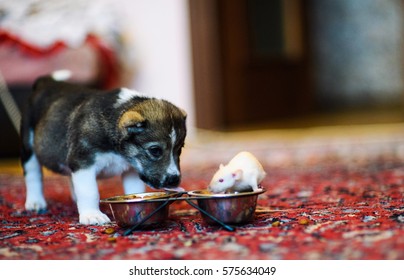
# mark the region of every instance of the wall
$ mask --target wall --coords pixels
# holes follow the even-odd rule
[[[332,107],[339,106],[353,107],[357,106],[401,103],[401,97],[404,90],[403,75],[403,51],[404,45],[403,36],[404,32],[403,5],[401,0],[314,0],[311,14],[315,69],[318,97],[323,105]]]
[[[127,30],[127,34],[131,41],[133,48],[134,63],[136,63],[136,73],[132,83],[133,88],[147,95],[165,99],[186,110],[188,114],[188,126],[193,127],[195,123],[193,97],[192,69],[189,27],[188,0],[176,0],[172,1],[162,0],[120,0],[111,2],[123,15]]]

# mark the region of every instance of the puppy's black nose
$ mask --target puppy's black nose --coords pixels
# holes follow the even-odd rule
[[[166,178],[166,186],[178,186],[180,182],[181,179],[180,176],[176,175],[171,175]]]

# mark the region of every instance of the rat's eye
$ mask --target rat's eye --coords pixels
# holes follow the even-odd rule
[[[219,179],[219,181],[221,184],[224,180],[223,179]]]

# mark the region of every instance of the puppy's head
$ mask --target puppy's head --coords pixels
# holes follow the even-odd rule
[[[123,155],[139,173],[141,179],[150,186],[157,189],[175,187],[179,185],[181,178],[179,159],[186,135],[186,113],[182,110],[167,101],[155,99],[146,99],[127,110],[122,114],[118,121],[119,145],[120,151]]]

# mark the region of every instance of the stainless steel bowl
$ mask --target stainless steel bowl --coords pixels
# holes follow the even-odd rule
[[[133,194],[127,195],[117,196],[101,200],[99,203],[108,204],[111,210],[113,216],[118,226],[125,228],[128,228],[141,222],[146,217],[163,204],[165,199],[172,198],[178,196],[178,192],[150,192],[148,193]],[[154,214],[146,221],[142,224],[145,226],[160,224],[168,219],[170,201],[169,203]],[[160,201],[151,201],[157,199]]]
[[[197,190],[188,192],[189,197],[197,198],[198,206],[205,211],[220,221],[226,224],[239,224],[246,223],[252,220],[256,208],[258,195],[264,193],[266,189],[262,189],[257,191],[233,193],[217,194],[212,193],[208,190]],[[202,218],[209,224],[215,224],[217,223],[201,211]]]

